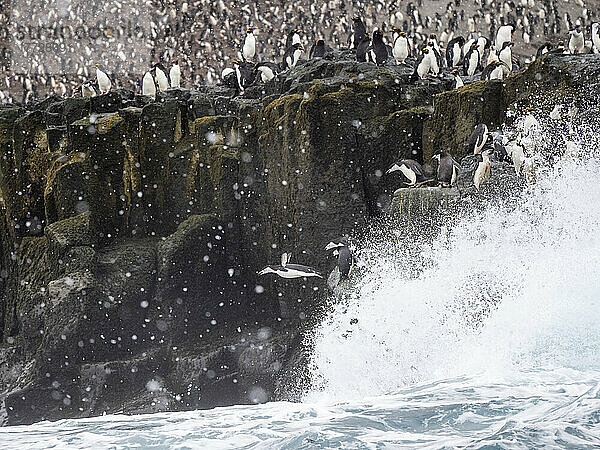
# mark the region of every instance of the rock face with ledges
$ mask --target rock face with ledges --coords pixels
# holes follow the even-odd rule
[[[256,276],[260,268],[278,262],[283,251],[292,252],[294,262],[308,264],[327,275],[333,266],[323,248],[329,240],[365,229],[374,218],[387,210],[399,185],[384,173],[397,159],[412,158],[427,164],[435,150],[448,149],[457,159],[465,155],[464,145],[475,124],[483,121],[492,129],[506,122],[508,109],[534,105],[541,93],[546,99],[573,98],[583,86],[592,90],[600,68],[600,56],[548,57],[502,82],[477,82],[449,92],[454,80],[448,76],[410,83],[410,68],[356,63],[343,54],[304,63],[266,84],[249,88],[242,97],[226,86],[202,86],[194,90],[174,89],[158,94],[156,102],[121,89],[93,99],[51,97],[30,110],[13,106],[0,108],[0,369],[0,416],[5,425],[123,411],[130,413],[209,407],[286,397],[286,382],[306,376],[292,367],[306,362],[301,333],[324,312],[327,287],[321,279],[289,280]],[[399,193],[396,200],[415,214],[424,214],[443,197],[416,190]],[[467,172],[461,176],[457,196],[475,195]],[[508,181],[511,167],[500,168]]]

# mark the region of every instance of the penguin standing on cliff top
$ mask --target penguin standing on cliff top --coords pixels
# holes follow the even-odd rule
[[[482,150],[487,141],[488,137],[488,127],[484,124],[480,124],[476,126],[469,139],[469,150],[473,152],[473,154],[479,154]]]
[[[257,73],[254,75],[257,75],[260,71],[261,81],[264,83],[266,83],[274,78],[278,74],[279,68],[277,64],[268,62],[262,62],[256,64],[254,69]]]
[[[414,160],[408,159],[404,159],[392,165],[386,172],[387,175],[396,171],[400,171],[409,182],[402,181],[410,187],[416,186],[417,182],[422,182],[425,178],[425,174],[423,168],[420,163]]]
[[[428,44],[436,58],[438,68],[441,69],[444,65],[444,59],[442,56],[441,50],[437,40],[437,35],[434,33],[430,33]]]
[[[389,56],[387,47],[383,40],[383,32],[380,30],[375,30],[373,33],[373,39],[371,47],[369,54],[370,60],[378,66],[383,65],[387,62],[388,56]]]
[[[150,98],[155,99],[156,95],[156,87],[154,78],[149,70],[143,77],[142,84],[142,95],[152,97]]]
[[[585,44],[584,36],[580,26],[578,25],[577,27],[569,32],[570,36],[568,46],[570,54],[580,54],[584,52]]]
[[[553,46],[550,42],[546,42],[541,46],[537,49],[536,55],[536,59],[540,58],[552,50]]]
[[[503,47],[498,56],[499,60],[503,63],[503,68],[506,75],[511,74],[513,66],[512,57],[512,47],[514,46],[514,42],[507,41],[503,43]]]
[[[357,16],[352,18],[353,25],[353,29],[352,33],[348,36],[348,47],[351,49],[357,48],[358,44],[363,38],[366,33],[367,35],[367,30],[361,18]]]
[[[433,160],[437,160],[438,166],[436,176],[437,181],[441,184],[442,187],[451,187],[455,184],[458,174],[458,169],[460,169],[460,165],[455,161],[449,153],[442,151],[435,154],[432,158]]]
[[[322,276],[312,268],[308,266],[297,264],[290,264],[291,255],[287,253],[283,253],[281,259],[281,265],[270,265],[258,272],[258,275],[263,275],[271,273],[278,275],[279,277],[288,279],[308,277],[315,277],[322,278]]]
[[[246,35],[242,49],[242,56],[243,60],[251,61],[255,57],[256,53],[256,37],[254,34],[255,27],[249,26],[247,28]]]
[[[465,75],[469,76],[473,76],[476,72],[480,64],[480,57],[477,42],[472,42],[471,46],[464,58],[463,63],[463,67]]]
[[[169,87],[169,81],[166,75],[166,70],[161,63],[156,63],[153,67],[154,72],[159,91],[166,91]]]
[[[591,30],[591,35],[593,46],[593,52],[596,53],[600,53],[600,24],[596,22],[595,21],[592,25]]]
[[[422,53],[417,62],[415,69],[411,77],[411,81],[416,81],[425,78],[429,72],[431,67],[431,63],[429,55],[429,49],[426,47],[422,48]]]
[[[497,61],[492,61],[484,68],[481,74],[481,80],[491,80],[495,79],[502,80],[504,77],[505,67],[503,62]]]
[[[394,39],[393,48],[393,56],[395,59],[397,64],[404,64],[405,60],[410,56],[410,45],[407,37],[405,32],[396,27],[393,27],[393,35]]]
[[[464,37],[459,36],[449,41],[446,50],[446,55],[447,63],[448,67],[455,67],[460,65],[462,51],[465,41]]]
[[[356,47],[356,58],[358,62],[367,62],[367,53],[370,46],[370,37],[366,32],[360,39]]]
[[[504,42],[512,42],[512,34],[516,27],[512,24],[508,24],[503,26],[499,27],[496,35],[495,46],[495,50],[499,53],[502,49]]]
[[[177,57],[171,61],[173,65],[172,66],[169,73],[170,84],[171,88],[179,88],[181,83],[181,71]]]
[[[81,89],[82,97],[86,98],[90,97],[94,97],[96,96],[96,92],[91,82],[87,81],[81,84]]]
[[[96,76],[99,89],[101,95],[108,93],[111,89],[112,83],[110,79],[106,73],[102,70],[100,64],[96,64]]]
[[[328,46],[326,45],[324,40],[320,39],[319,39],[315,41],[315,42],[311,48],[311,49],[309,53],[309,57],[310,59],[323,57],[327,52],[331,52],[333,50]]]
[[[286,40],[286,50],[288,49],[295,44],[301,44],[301,40],[300,33],[303,33],[303,30],[301,30],[294,28],[288,33]]]
[[[435,48],[433,42],[429,41],[427,45],[429,50],[428,55],[430,59],[430,69],[431,73],[435,78],[439,75],[441,64],[442,59],[440,54]]]
[[[354,266],[355,261],[350,246],[346,237],[343,237],[335,241],[331,241],[325,248],[326,251],[333,250],[333,255],[338,257],[337,268],[340,274],[340,278],[348,278],[350,275]]]
[[[283,70],[294,67],[298,62],[301,55],[304,49],[301,43],[295,43],[285,51],[283,58],[282,66]]]

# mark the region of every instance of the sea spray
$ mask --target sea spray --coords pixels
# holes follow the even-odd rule
[[[557,155],[561,148],[548,148],[548,143],[560,141],[547,122],[543,124],[546,133],[536,138],[535,148],[528,149],[530,158],[541,154],[548,165],[536,167],[535,181],[516,198],[489,200],[482,209],[466,209],[456,223],[427,244],[413,236],[395,239],[403,230],[387,230],[389,239],[364,240],[360,253],[364,268],[361,276],[333,307],[329,315],[307,340],[313,348],[311,357],[312,387],[305,395],[305,401],[345,400],[392,393],[411,384],[458,376],[485,373],[501,374],[538,368],[567,367],[578,369],[600,369],[600,238],[600,166],[596,134],[587,126],[575,127],[571,121],[569,129],[580,134],[565,136],[583,150],[577,154]]]

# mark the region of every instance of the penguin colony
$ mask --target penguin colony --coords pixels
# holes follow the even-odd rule
[[[512,38],[516,45],[510,51],[525,63],[535,58],[538,48],[542,53],[560,49],[581,51],[581,32],[583,36],[583,51],[599,52],[600,40],[597,24],[600,20],[600,0],[450,0],[443,2],[436,0],[358,0],[351,2],[336,0],[313,2],[306,0],[287,2],[267,0],[261,2],[212,0],[172,0],[161,2],[142,0],[129,0],[120,7],[122,15],[129,17],[131,5],[150,14],[151,22],[143,24],[145,32],[139,43],[158,62],[166,64],[177,56],[188,85],[218,82],[224,69],[233,67],[233,60],[242,59],[241,49],[245,45],[247,25],[254,26],[256,61],[281,61],[290,46],[287,39],[291,24],[301,24],[306,33],[299,33],[302,45],[307,45],[302,57],[309,57],[309,36],[323,40],[314,54],[319,57],[324,44],[332,48],[355,47],[364,37],[365,56],[374,36],[366,30],[381,29],[384,33],[384,42],[394,50],[393,58],[401,64],[409,47],[414,61],[422,55],[421,48],[427,46],[431,32],[437,34],[435,45],[442,58],[447,60],[447,50],[451,49],[455,67],[462,69],[457,76],[462,77],[464,55],[471,47],[471,42],[486,39],[491,45],[488,49],[478,46],[482,69],[499,56],[503,42],[495,42],[500,28],[513,23]],[[0,83],[0,103],[18,103],[37,102],[52,93],[64,96],[79,90],[84,83],[94,79],[94,63],[101,62],[107,66],[105,72],[116,86],[131,90],[140,89],[140,74],[135,73],[133,61],[140,58],[135,49],[127,47],[117,34],[104,36],[101,41],[85,39],[62,43],[55,39],[69,65],[69,74],[53,74],[45,64],[43,53],[24,50],[31,63],[30,73],[16,73],[11,70],[10,57],[0,58],[4,68]],[[19,2],[0,10],[0,21],[5,27],[12,22],[23,22],[17,14],[32,16],[24,24],[27,36],[34,31],[27,23],[44,23],[52,37],[61,36],[60,27],[70,25],[59,20],[65,14],[57,6],[49,5],[42,10],[19,11]],[[91,36],[93,24],[71,17],[84,36]],[[362,34],[354,25],[353,17],[360,17],[364,27]],[[468,42],[455,45],[449,43],[461,36]],[[399,41],[394,33],[395,29],[406,33]],[[350,43],[348,32],[357,29]],[[420,68],[422,74],[428,63],[427,59]],[[551,48],[544,46],[546,42],[553,43]],[[498,69],[493,77],[501,76]],[[556,46],[562,38],[564,43]]]
[[[232,39],[237,45],[237,57],[228,64],[228,58],[220,58],[221,82],[236,88],[240,94],[251,85],[272,81],[280,72],[292,69],[306,58],[324,58],[336,48],[349,50],[356,61],[379,65],[404,65],[413,69],[412,82],[439,76],[444,68],[455,78],[455,89],[471,81],[502,79],[519,68],[522,63],[514,52],[516,38],[520,38],[524,44],[530,45],[532,37],[554,37],[538,46],[523,62],[528,63],[550,52],[570,54],[600,53],[600,24],[592,21],[597,13],[584,8],[582,15],[573,20],[567,11],[561,18],[557,2],[546,0],[536,6],[535,0],[522,0],[518,2],[474,1],[476,12],[468,18],[459,0],[446,4],[445,13],[436,12],[433,16],[421,14],[418,7],[409,1],[404,14],[394,0],[387,7],[388,15],[378,22],[385,8],[381,2],[366,7],[364,16],[354,15],[348,23],[345,18],[336,16],[337,26],[332,26],[334,0],[320,7],[313,3],[309,9],[313,21],[320,16],[328,25],[329,33],[318,27],[311,33],[317,37],[306,52],[304,31],[298,27],[287,30],[279,46],[271,33],[261,42],[258,26],[246,26],[242,39]],[[485,124],[479,124],[474,130],[468,144],[477,163],[473,177],[473,185],[478,190],[491,176],[491,155],[498,160],[512,162],[518,175],[532,165],[531,158],[525,157],[526,135],[510,142],[498,132],[491,134]],[[205,68],[205,77],[199,74],[185,45],[176,53],[172,44],[138,81],[129,79],[121,80],[122,85],[136,83],[143,95],[155,99],[158,92],[182,86],[182,70],[176,54],[180,54],[193,83],[214,82],[218,79],[214,68]],[[34,100],[36,95],[35,84],[50,85],[55,92],[65,96],[71,84],[76,95],[91,97],[108,93],[114,85],[108,69],[97,63],[94,81],[86,68],[80,71],[78,82],[52,76],[47,79],[34,75],[12,75],[23,87],[23,102]],[[389,176],[400,176],[403,184],[409,187],[428,185],[451,187],[456,183],[461,166],[446,151],[440,151],[431,158],[437,162],[437,170],[410,159],[398,161],[385,173]],[[291,254],[283,253],[280,264],[266,266],[258,275],[274,274],[285,279],[323,277],[317,271],[306,265],[290,263]],[[350,277],[355,261],[348,239],[344,237],[328,243],[325,248],[337,257],[337,270],[341,279]],[[191,19],[189,3],[181,4],[184,22],[193,29],[197,24]],[[209,18],[210,30],[214,32],[218,23],[210,6]],[[274,24],[255,14],[262,27],[275,29]],[[271,61],[265,59],[265,46],[276,47]],[[4,91],[0,91],[0,102],[9,103],[14,100]],[[468,32],[460,36],[459,25],[467,19]],[[216,46],[207,41],[203,43],[206,50],[214,51]],[[216,5],[222,12],[227,9],[223,1],[219,0]],[[5,88],[16,81],[5,75]],[[555,38],[565,34],[565,29],[569,32],[566,42]],[[530,115],[528,129],[535,128],[534,118]],[[169,35],[165,43],[175,44],[176,38]],[[218,49],[213,55],[224,56],[223,49]],[[275,8],[274,14],[289,12],[290,5],[284,12]],[[161,63],[169,57],[170,69]],[[442,33],[426,33],[426,28]],[[248,4],[241,8],[248,14]],[[480,25],[482,32],[476,32],[476,25]],[[424,0],[418,0],[419,8]]]

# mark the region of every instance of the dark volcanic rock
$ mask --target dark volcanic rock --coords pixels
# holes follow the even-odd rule
[[[449,92],[453,82],[449,76],[409,83],[411,68],[357,63],[341,53],[303,63],[266,84],[248,88],[242,97],[226,86],[202,86],[195,90],[173,89],[159,94],[156,101],[121,89],[92,99],[52,97],[30,108],[0,107],[0,340],[0,421],[13,424],[122,411],[130,413],[212,407],[237,403],[256,403],[275,398],[298,398],[286,388],[306,381],[306,348],[302,346],[302,332],[319,319],[326,306],[327,287],[323,279],[291,280],[257,276],[257,270],[279,261],[282,251],[292,251],[294,262],[308,264],[325,273],[332,269],[323,245],[344,233],[357,234],[390,206],[398,179],[384,174],[396,159],[410,158],[427,163],[435,150],[448,149],[457,158],[462,158],[466,141],[477,122],[496,128],[506,121],[506,110],[538,105],[549,108],[553,99],[574,99],[583,88],[597,90],[600,56],[548,56],[502,82],[477,82]],[[415,216],[424,214],[452,197],[493,197],[524,185],[507,163],[493,163],[493,179],[476,194],[471,180],[474,162],[467,157],[456,190],[405,190],[398,193],[395,202]]]

